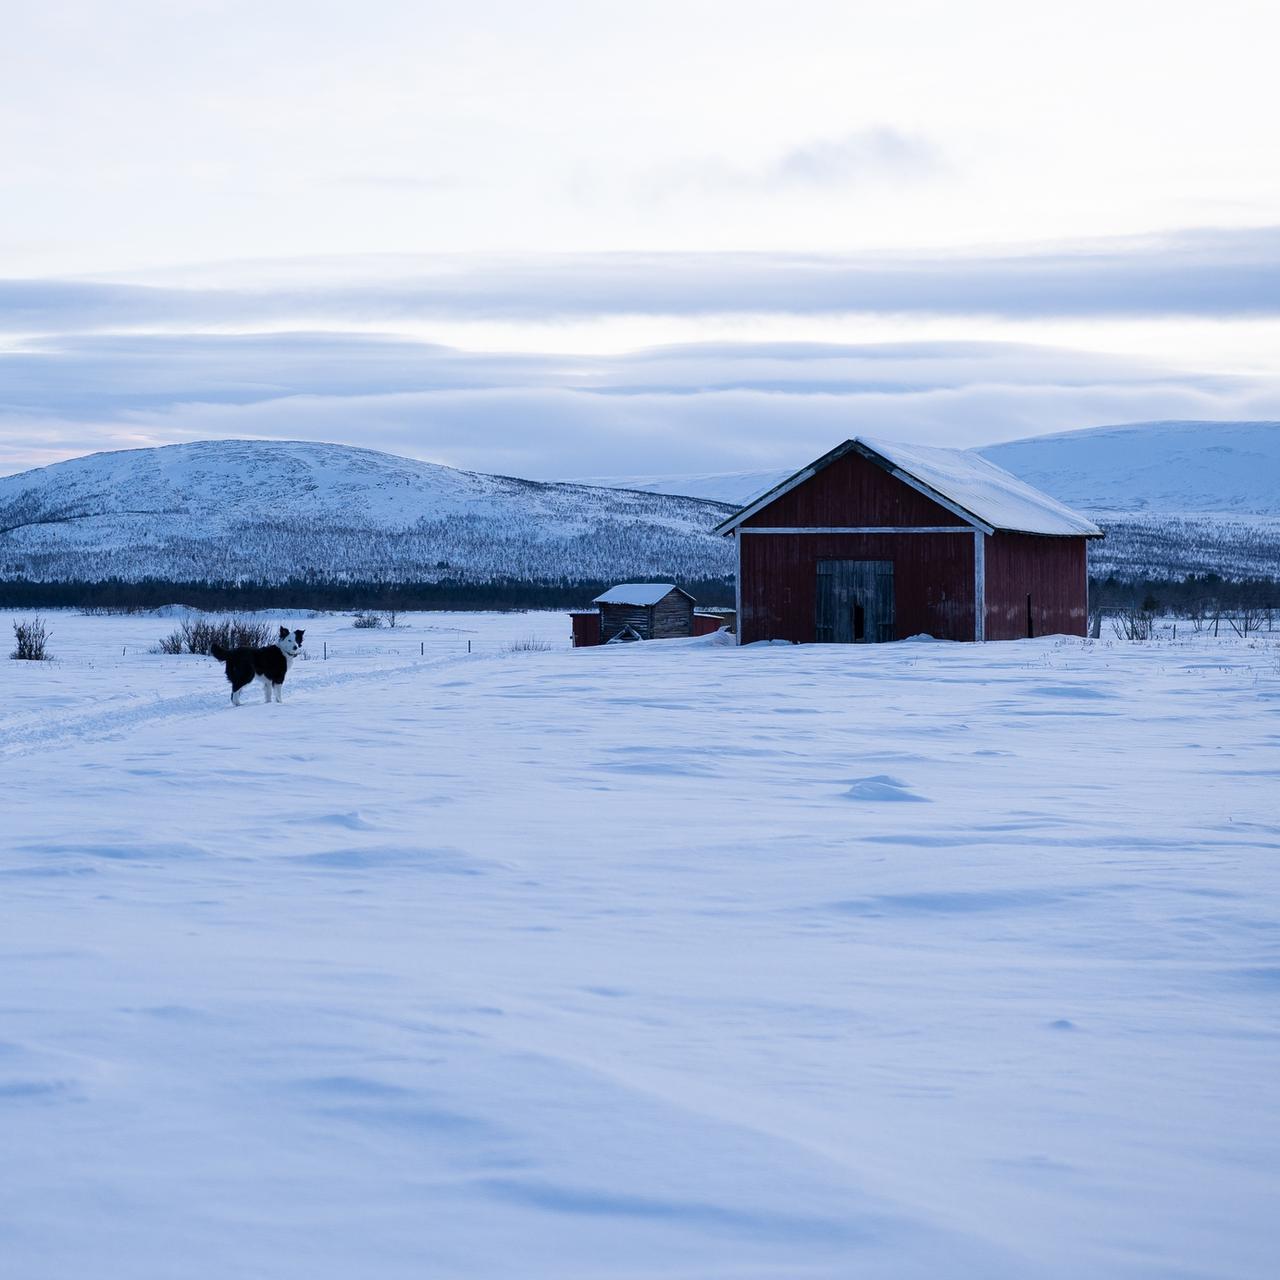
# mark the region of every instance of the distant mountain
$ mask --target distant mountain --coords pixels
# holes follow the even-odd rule
[[[1201,513],[1248,513],[1280,515],[1280,422],[1224,422],[1166,421],[1103,427],[1018,440],[980,449],[984,457],[1062,501],[1097,515],[1108,512]]]
[[[655,476],[596,477],[580,479],[577,483],[693,497],[742,507],[791,475],[796,468],[784,469],[752,470],[716,473]]]
[[[1117,512],[1280,514],[1280,422],[1214,422],[1174,421],[1110,426],[1029,438],[977,449],[986,458],[1061,501],[1094,515]],[[789,476],[810,459],[803,458],[790,468],[701,474],[594,477],[581,483],[693,496],[742,506]]]
[[[1212,572],[1230,578],[1280,576],[1280,422],[1161,421],[1098,428],[1025,439],[981,449],[985,457],[1068,504],[1087,511],[1106,530],[1107,540],[1090,547],[1091,572],[1127,579],[1146,576],[1175,578]]]
[[[1227,577],[1280,576],[1280,422],[1175,422],[1110,426],[1018,440],[978,450],[984,457],[1096,520],[1107,531],[1107,539],[1090,547],[1091,572],[1125,577],[1174,577],[1215,572]],[[793,469],[693,475],[617,477],[595,481],[668,494],[692,494],[741,506],[793,473]],[[810,459],[797,459],[797,468]]]
[[[464,471],[358,448],[315,443],[231,440],[97,454],[0,479],[0,580],[279,582],[303,577],[325,582],[549,583],[718,578],[732,573],[732,547],[711,531],[724,515],[788,476],[788,470],[616,478],[595,483],[544,483]],[[1090,550],[1092,572],[1131,577],[1217,572],[1227,576],[1280,576],[1280,422],[1162,422],[1093,429],[1017,441],[980,450],[988,459],[1100,521],[1109,536]]]
[[[470,472],[359,448],[317,443],[230,440],[95,454],[0,479],[0,579],[64,580],[277,581],[308,576],[328,581],[511,581],[534,582],[708,578],[731,573],[731,547],[710,532],[728,508],[700,499],[572,484],[542,483]]]

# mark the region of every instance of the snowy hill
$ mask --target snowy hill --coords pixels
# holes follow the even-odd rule
[[[231,440],[95,454],[0,479],[0,577],[46,581],[160,578],[176,581],[277,581],[309,575],[327,580],[394,581],[592,580],[663,575],[692,579],[730,572],[730,547],[710,532],[726,508],[697,499],[478,474],[364,449],[319,443]]]
[[[1210,422],[1178,421],[1109,426],[1023,439],[975,450],[994,463],[1059,500],[1087,512],[1246,513],[1280,515],[1280,422]],[[702,474],[598,477],[580,483],[685,495],[742,506],[794,472],[810,459],[797,457],[795,467]]]
[[[1280,423],[1172,421],[1112,426],[1014,441],[980,450],[983,456],[1062,501],[1088,512],[1108,531],[1106,541],[1091,548],[1091,567],[1096,574],[1113,573],[1122,578],[1214,572],[1230,578],[1280,575]]]
[[[739,507],[744,506],[792,474],[796,468],[784,468],[701,474],[595,477],[580,479],[577,483],[693,497]]]
[[[981,455],[1059,500],[1092,512],[1245,513],[1280,515],[1280,422],[1216,422],[1176,421],[1111,426],[1019,440],[981,449]]]
[[[1091,570],[1098,575],[1170,577],[1215,572],[1227,577],[1280,576],[1280,422],[1196,422],[1178,421],[1111,426],[1024,439],[976,450],[983,456],[1023,480],[1096,520],[1107,531],[1107,539],[1090,547]],[[615,477],[593,481],[670,494],[691,494],[740,506],[792,474],[793,468],[697,475]]]
[[[315,443],[231,440],[97,454],[0,479],[0,579],[267,582],[307,577],[329,582],[570,582],[721,577],[732,572],[732,548],[710,532],[723,515],[787,476],[786,469],[679,476],[618,477],[589,483],[542,483],[470,472],[353,447]],[[1101,428],[1011,442],[979,451],[988,459],[1100,521],[1109,536],[1090,550],[1093,572],[1132,577],[1214,572],[1233,577],[1280,574],[1280,422],[1172,422]]]

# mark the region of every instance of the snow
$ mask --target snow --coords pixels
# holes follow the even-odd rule
[[[1099,535],[1102,531],[1091,521],[972,451],[903,444],[863,437],[861,442],[957,505],[998,530],[1008,530],[1047,535]]]
[[[318,443],[232,440],[98,454],[0,480],[0,576],[58,579],[278,580],[314,574],[327,580],[606,581],[650,575],[692,580],[731,573],[732,546],[712,530],[729,512],[707,498],[740,506],[789,477],[794,471],[615,479],[616,489],[486,476],[367,450]],[[1093,514],[1107,529],[1108,539],[1091,547],[1091,563],[1098,574],[1274,576],[1277,561],[1276,493],[1280,493],[1280,428],[1274,423],[1160,423],[1071,433],[997,446],[981,452],[1031,485]],[[878,443],[938,486],[990,510],[987,520],[1026,523],[1044,516],[1044,497],[1034,496],[1035,517],[1013,501],[1009,478],[984,468],[978,454]],[[969,490],[991,484],[995,474],[1005,510]],[[930,472],[929,452],[944,455]],[[969,478],[955,476],[958,458]]]
[[[1215,422],[1175,421],[1128,424],[1049,434],[984,447],[972,451],[1063,504],[1094,515],[1236,513],[1280,516],[1280,421]],[[782,469],[695,474],[598,477],[580,482],[722,501],[741,508],[792,476],[807,460],[795,457],[793,466]]]
[[[898,470],[922,482],[935,494],[996,529],[1057,536],[1101,536],[1101,530],[1092,521],[998,467],[976,452],[857,437],[822,456],[830,461],[862,445]],[[769,502],[808,478],[813,469],[808,465],[754,499],[717,528],[724,533],[747,516],[767,507]]]
[[[256,520],[272,513],[285,521],[302,506],[315,519],[337,526],[356,518],[376,527],[403,527],[425,514],[462,516],[489,502],[505,488],[500,479],[367,449],[305,441],[226,440],[97,453],[5,478],[0,490],[6,498],[25,490],[53,492],[60,501],[81,504],[78,509],[112,513],[142,507],[157,513],[190,513],[214,503],[224,520]]]
[[[628,583],[615,586],[593,600],[594,604],[614,604],[647,607],[658,603],[677,587],[671,583]]]
[[[0,479],[0,576],[46,580],[163,579],[171,581],[278,581],[315,574],[325,579],[394,581],[597,580],[676,571],[689,578],[720,576],[731,569],[731,549],[711,532],[725,508],[695,499],[478,474],[365,449],[305,441],[223,440],[95,454]]]
[[[1107,538],[1090,546],[1090,568],[1098,575],[1174,577],[1215,572],[1227,577],[1274,576],[1280,571],[1280,422],[1151,422],[1046,435],[983,448],[975,452],[1044,493],[1088,515],[1105,529]],[[597,483],[715,499],[743,507],[794,474],[796,467],[781,471],[657,477],[617,477]]]
[[[1280,515],[1280,421],[1232,422],[1173,421],[1112,426],[1018,440],[982,449],[982,455],[1060,500],[1095,512],[1188,514],[1193,513],[1251,513]]]
[[[742,507],[789,478],[799,468],[792,468],[709,473],[705,474],[601,476],[583,478],[575,482],[585,485],[637,490],[655,493],[692,497]]]
[[[1280,576],[1280,516],[1252,514],[1199,512],[1185,515],[1148,513],[1102,515],[1107,539],[1091,543],[1089,551],[1090,575],[1101,578],[1113,573],[1125,580],[1143,576],[1181,578],[1188,574],[1216,574],[1229,579]]]
[[[342,616],[288,619],[308,632],[281,704],[233,708],[213,662],[146,653],[173,620],[49,614],[54,663],[0,662],[0,757],[4,771],[0,1201],[5,1272],[28,1280],[397,1277],[929,1277],[1258,1277],[1274,1275],[1274,1206],[1280,1167],[1280,1005],[1279,636],[1215,642],[1199,635],[1139,645],[1049,638],[1006,645],[724,646],[713,638],[570,650],[565,615],[410,615],[396,632],[359,632]]]

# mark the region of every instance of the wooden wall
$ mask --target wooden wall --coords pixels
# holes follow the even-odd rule
[[[775,501],[745,522],[744,527],[873,526],[966,526],[961,519],[857,453],[849,453]]]
[[[974,633],[974,533],[966,526],[952,534],[895,534],[849,535],[807,534],[741,534],[741,615],[739,619],[740,644],[774,638],[806,643],[815,642],[817,564],[820,559],[888,560],[894,564],[895,639],[925,632],[939,639],[972,640]],[[842,513],[842,523],[853,523],[854,512]]]
[[[601,604],[600,609],[602,642],[606,642],[630,625],[643,639],[654,639],[688,637],[693,634],[694,601],[681,591],[671,591],[654,606],[620,604]]]
[[[894,563],[895,639],[925,632],[938,638],[967,641],[974,639],[974,532],[958,517],[860,455],[851,452],[745,521],[740,536],[741,644],[768,638],[812,643],[816,638],[817,563],[822,559],[889,560]],[[1024,638],[1028,633],[1028,595],[1031,633],[1084,635],[1087,627],[1087,539],[997,532],[985,538],[985,633],[988,640]],[[818,528],[843,526],[956,527],[956,533],[836,534],[751,534],[749,528]]]
[[[1085,635],[1088,621],[1087,538],[1052,537],[1000,532],[986,538],[985,568],[986,590],[986,639],[995,640],[1026,638],[1028,634],[1028,595],[1031,599],[1031,628],[1035,636],[1054,634]]]
[[[647,606],[616,604],[602,604],[600,608],[601,624],[601,642],[606,643],[630,625],[644,639],[649,638],[651,629],[651,608]]]
[[[679,591],[672,591],[653,608],[653,639],[689,637],[693,635],[694,626],[693,622],[694,604],[693,600]]]

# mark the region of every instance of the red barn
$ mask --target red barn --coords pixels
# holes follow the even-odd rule
[[[1087,620],[1087,541],[1103,534],[1092,522],[971,452],[853,439],[845,442],[754,501],[717,527],[737,543],[738,643],[772,639],[806,642],[878,642],[925,633],[942,640],[1011,639],[1057,633],[1085,635]]]

